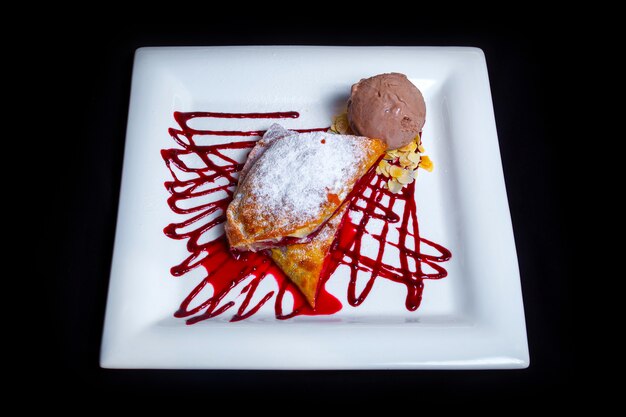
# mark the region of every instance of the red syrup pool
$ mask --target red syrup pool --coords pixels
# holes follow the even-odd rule
[[[229,156],[230,152],[251,150],[262,134],[263,130],[204,130],[191,127],[188,123],[194,119],[293,119],[300,117],[296,111],[261,113],[174,112],[174,118],[179,127],[169,129],[169,134],[180,147],[162,150],[161,154],[174,179],[164,184],[170,194],[168,203],[173,212],[185,216],[185,220],[165,226],[164,233],[172,239],[187,240],[188,257],[170,270],[173,276],[180,277],[197,268],[203,268],[207,273],[185,298],[174,315],[191,324],[231,312],[231,321],[248,319],[272,299],[276,319],[286,319],[300,315],[330,315],[342,309],[342,303],[325,289],[325,284],[339,266],[346,265],[350,272],[347,301],[352,306],[359,306],[370,293],[377,278],[387,279],[407,287],[405,304],[408,310],[416,310],[420,305],[425,279],[439,279],[447,276],[447,272],[440,264],[450,259],[450,251],[438,244],[420,237],[416,210],[414,181],[397,195],[382,187],[386,179],[377,175],[372,167],[348,196],[349,209],[343,219],[325,263],[316,301],[316,308],[312,309],[298,290],[266,254],[249,252],[232,256],[223,229],[226,210],[237,184],[238,174],[246,159]],[[374,255],[365,256],[362,243],[365,236],[376,242],[377,248]],[[275,280],[278,289],[257,295],[261,282],[265,279]],[[397,262],[392,265],[382,261],[385,250],[393,247]],[[250,137],[255,139],[224,143],[224,137]],[[285,312],[284,299],[288,292],[294,305]],[[216,237],[208,241],[202,237],[210,231],[219,231]],[[200,136],[206,141],[215,138],[215,144],[201,145],[197,143]],[[296,130],[300,132],[327,131],[328,127]],[[357,294],[358,279],[367,279],[363,289]],[[187,162],[189,156],[201,161],[201,167]],[[436,251],[436,255],[421,252],[425,245]],[[371,232],[374,221],[382,223],[377,232]],[[189,204],[203,197],[207,202],[200,204]],[[235,311],[234,297],[241,301]],[[213,289],[205,296],[207,284]],[[430,272],[424,272],[424,264],[429,267]],[[393,227],[398,233],[389,233]]]

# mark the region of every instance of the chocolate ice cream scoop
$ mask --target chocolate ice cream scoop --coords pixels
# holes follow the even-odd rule
[[[348,120],[353,131],[360,135],[385,140],[389,149],[396,149],[404,146],[411,142],[421,130],[424,124],[426,110],[423,96],[417,87],[409,81],[406,75],[398,73],[388,73],[374,76],[360,81],[352,86],[351,96],[348,102]]]

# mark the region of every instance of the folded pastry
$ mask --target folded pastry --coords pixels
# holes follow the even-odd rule
[[[300,290],[310,305],[315,308],[316,297],[320,281],[324,274],[325,261],[335,237],[338,228],[347,209],[348,205],[344,204],[320,229],[318,233],[307,243],[294,244],[282,247],[271,249],[271,257],[286,275]]]
[[[274,123],[249,154],[248,159],[241,172],[237,189],[227,210],[226,234],[232,249],[244,251],[256,251],[310,241],[318,231],[339,208],[356,183],[378,159],[387,147],[381,140],[357,136],[335,134],[324,132],[299,133],[287,130]]]

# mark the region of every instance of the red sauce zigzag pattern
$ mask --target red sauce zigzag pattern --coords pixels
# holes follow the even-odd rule
[[[291,112],[255,113],[175,112],[174,117],[179,127],[169,129],[169,134],[180,147],[161,150],[162,156],[174,179],[164,184],[170,194],[168,203],[173,212],[185,216],[185,220],[165,226],[164,232],[169,238],[187,240],[188,257],[170,270],[173,275],[179,277],[200,266],[206,270],[206,275],[182,302],[174,316],[187,319],[187,323],[191,324],[223,314],[235,306],[235,301],[225,300],[246,279],[247,283],[238,293],[244,297],[230,321],[238,321],[251,317],[266,303],[274,297],[275,318],[285,319],[300,315],[329,315],[341,310],[342,304],[325,289],[325,283],[340,265],[348,265],[350,272],[347,300],[350,305],[357,306],[364,302],[379,277],[407,286],[406,307],[412,311],[420,306],[425,279],[440,279],[448,275],[440,264],[450,259],[452,253],[440,245],[419,236],[415,197],[415,183],[410,184],[397,195],[382,187],[387,179],[376,175],[374,168],[365,175],[349,196],[349,207],[326,261],[315,310],[311,309],[304,298],[265,253],[245,253],[235,258],[230,252],[223,230],[225,212],[237,184],[237,175],[245,160],[236,160],[228,156],[228,151],[252,149],[263,131],[203,130],[191,128],[188,121],[198,118],[257,119],[298,119],[299,113]],[[251,304],[261,281],[268,278],[277,281],[279,291],[270,291]],[[362,252],[364,236],[369,236],[377,245],[376,257],[365,256]],[[383,262],[384,254],[391,246],[397,254],[397,266]],[[200,135],[217,138],[214,145],[197,145],[195,138]],[[191,167],[183,160],[188,156],[195,156],[202,161],[203,167]],[[255,137],[255,140],[224,143],[222,137]],[[286,312],[283,303],[286,292],[294,298],[293,308]],[[201,243],[203,235],[214,229],[219,232],[217,238]],[[196,300],[208,284],[213,288],[212,294],[204,300]],[[206,203],[195,205],[187,204],[192,200],[200,197],[209,198]],[[420,250],[424,245],[432,247],[438,254],[425,254]],[[367,279],[364,288],[357,294],[358,279]],[[397,240],[389,238],[392,227],[397,229]],[[299,131],[326,131],[328,127],[298,130]],[[423,265],[428,265],[432,272],[425,272]],[[212,195],[226,197],[210,199]]]

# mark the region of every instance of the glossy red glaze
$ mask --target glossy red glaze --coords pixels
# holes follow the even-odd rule
[[[168,225],[163,232],[172,239],[186,239],[190,256],[170,270],[174,276],[181,276],[198,267],[203,267],[207,274],[184,299],[175,315],[191,324],[220,315],[234,307],[233,295],[242,300],[230,321],[243,320],[252,316],[274,296],[275,317],[285,319],[300,315],[329,315],[341,310],[341,302],[325,290],[326,282],[340,265],[348,265],[351,276],[348,291],[348,303],[354,306],[360,305],[370,292],[377,278],[389,279],[407,286],[406,306],[410,310],[417,309],[421,301],[424,279],[440,279],[447,275],[446,270],[438,264],[449,259],[452,254],[444,247],[419,236],[414,194],[415,184],[410,185],[399,194],[393,194],[382,187],[386,179],[377,176],[373,168],[367,173],[348,196],[349,208],[325,263],[316,302],[316,308],[312,309],[297,289],[265,253],[231,253],[221,225],[225,220],[225,212],[237,184],[237,174],[245,162],[228,156],[229,150],[247,150],[253,147],[257,140],[197,145],[194,136],[239,137],[262,136],[263,130],[199,130],[189,126],[189,121],[196,118],[259,119],[298,119],[299,113],[287,112],[257,113],[175,112],[174,117],[179,127],[168,131],[179,147],[160,151],[173,179],[164,185],[170,193],[168,203],[173,212],[187,216],[186,220]],[[369,257],[362,254],[362,240],[367,234],[378,243],[377,256]],[[389,265],[383,262],[383,254],[389,245],[397,249],[399,266]],[[263,279],[274,279],[278,290],[256,294]],[[203,162],[203,168],[191,167],[184,161],[187,156],[195,156]],[[363,291],[356,293],[356,284],[361,270],[368,280]],[[438,255],[428,255],[419,251],[423,244],[438,250]],[[382,230],[377,234],[369,232],[372,222],[382,222]],[[285,312],[285,293],[291,294],[294,306]],[[398,240],[387,241],[391,226],[398,229]],[[205,300],[200,297],[208,284],[213,292]],[[394,211],[397,202],[403,202],[401,216]],[[326,127],[297,130],[301,132],[328,130]],[[424,273],[422,264],[429,265],[436,272]],[[206,198],[203,204],[190,204],[193,199]]]

